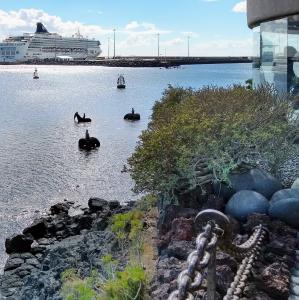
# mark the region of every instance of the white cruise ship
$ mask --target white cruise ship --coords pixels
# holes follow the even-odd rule
[[[20,36],[11,36],[4,40],[0,45],[0,62],[21,62],[33,60],[59,59],[68,60],[83,60],[96,57],[101,54],[100,41],[85,38],[78,33],[72,37],[63,37],[55,33],[49,33],[42,23],[37,23],[36,33],[32,34],[24,34]]]

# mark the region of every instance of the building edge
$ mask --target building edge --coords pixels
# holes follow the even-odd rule
[[[247,17],[248,25],[251,29],[260,25],[260,23],[273,20],[278,19],[289,16],[299,14],[299,0],[247,0]]]

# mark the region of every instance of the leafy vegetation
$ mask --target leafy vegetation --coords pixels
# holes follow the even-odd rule
[[[79,277],[73,269],[64,271],[61,276],[63,285],[62,290],[62,296],[64,300],[129,300],[133,299],[140,300],[144,299],[143,297],[147,280],[145,271],[140,265],[132,263],[128,264],[122,272],[116,271],[117,261],[113,260],[111,256],[107,255],[103,259],[105,270],[106,268],[105,276],[100,276],[99,272],[93,271],[89,277],[83,279]]]
[[[144,215],[141,211],[136,209],[129,212],[115,215],[112,217],[111,230],[115,235],[117,239],[122,251],[124,250],[126,246],[130,246],[131,249],[138,258],[140,257],[140,252],[142,249],[142,233],[144,222],[143,224],[143,219]]]
[[[126,213],[114,215],[111,219],[111,230],[115,235],[121,249],[122,253],[126,253],[126,249],[131,250],[131,258],[129,262],[124,268],[119,266],[119,262],[113,258],[112,254],[107,254],[101,258],[103,269],[99,272],[95,270],[91,272],[90,276],[85,278],[81,278],[75,269],[70,269],[63,272],[61,278],[63,284],[61,293],[64,300],[129,300],[133,299],[138,300],[144,299],[144,295],[147,284],[146,272],[138,261],[140,261],[140,256],[142,249],[143,213],[137,209]],[[121,271],[117,270],[124,269]]]
[[[108,280],[103,287],[104,292],[103,293],[103,300],[129,300],[133,299],[140,300],[144,299],[143,297],[145,289],[146,283],[146,274],[143,268],[139,265],[135,264],[131,264],[126,267],[124,271],[118,272],[116,278],[111,280]]]
[[[136,203],[135,205],[136,209],[146,213],[150,211],[153,208],[157,206],[158,198],[156,195],[152,194],[149,194],[142,196]]]
[[[291,110],[290,103],[279,97],[271,87],[262,87],[257,90],[252,90],[239,86],[228,88],[206,87],[199,90],[176,88],[170,86],[164,93],[161,101],[156,103],[153,108],[152,118],[147,129],[141,134],[139,143],[134,153],[128,160],[132,177],[135,181],[135,191],[155,193],[168,192],[182,188],[191,190],[216,178],[222,181],[229,182],[228,176],[230,172],[241,166],[247,165],[264,167],[275,175],[279,165],[293,150],[292,139],[298,129],[287,121]]]

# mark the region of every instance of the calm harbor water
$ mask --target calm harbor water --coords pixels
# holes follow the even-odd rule
[[[66,198],[84,206],[91,195],[123,202],[136,198],[131,191],[133,184],[128,174],[120,172],[134,148],[138,137],[142,130],[146,128],[154,101],[160,100],[163,90],[169,85],[198,88],[205,85],[225,86],[240,83],[251,77],[251,64],[225,64],[223,65],[206,65],[186,66],[176,69],[142,68],[138,69],[74,66],[38,66],[40,80],[32,80],[33,66],[0,66],[0,101],[2,122],[0,128],[0,168],[2,176],[0,180],[0,271],[5,263],[4,242],[6,237],[21,230],[31,222],[33,218],[44,212],[53,204]],[[100,149],[89,153],[79,152],[77,144],[79,138],[83,137],[86,129],[102,143]],[[142,120],[135,123],[125,122],[122,116],[133,108],[141,114]],[[93,119],[91,125],[76,125],[73,120],[73,116],[76,111]],[[124,74],[127,81],[127,90],[116,90],[116,81],[118,74]]]

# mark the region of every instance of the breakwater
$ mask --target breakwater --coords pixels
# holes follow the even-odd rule
[[[173,67],[177,67],[183,65],[208,64],[220,64],[243,63],[250,63],[252,62],[251,58],[247,57],[158,57],[118,57],[114,58],[104,59],[86,60],[74,60],[50,59],[26,62],[24,63],[30,65],[34,64],[45,65],[68,65],[72,66],[79,65],[101,66],[114,67],[167,67],[165,68]]]

